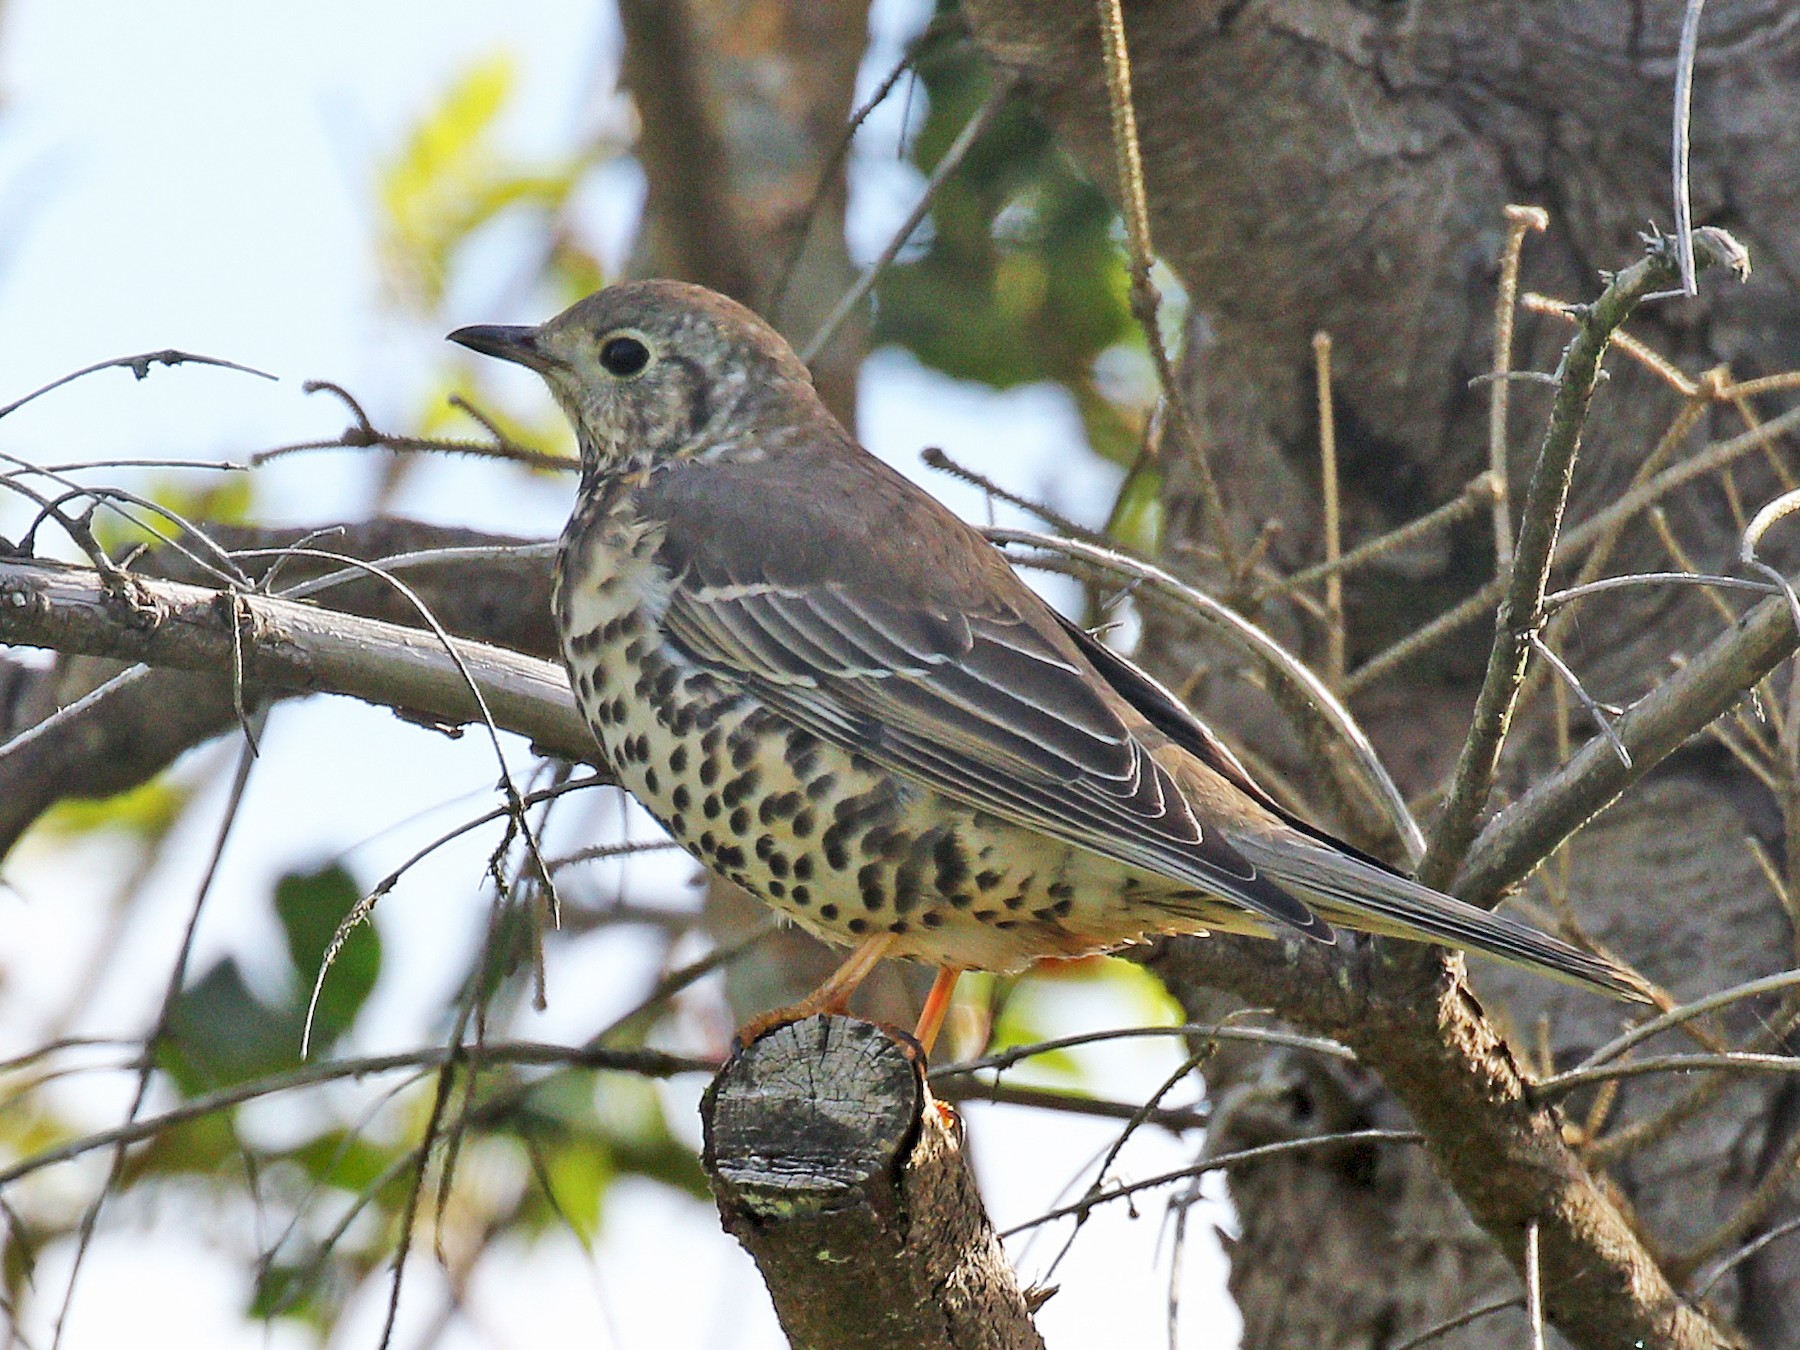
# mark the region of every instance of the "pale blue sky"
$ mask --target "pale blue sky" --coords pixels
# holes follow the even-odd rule
[[[129,455],[241,459],[260,447],[335,433],[345,421],[337,405],[299,392],[305,378],[340,380],[389,425],[414,417],[445,358],[442,334],[383,308],[373,249],[375,168],[460,70],[502,48],[525,74],[503,130],[514,153],[549,157],[620,108],[611,87],[618,37],[607,6],[587,0],[319,0],[300,6],[252,0],[10,0],[0,49],[0,403],[96,359],[175,345],[274,372],[279,384],[201,368],[98,375],[0,422],[0,449],[41,462]],[[366,883],[492,790],[494,763],[475,736],[454,743],[341,699],[278,708],[200,935],[196,969],[228,951],[265,973],[274,936],[258,903],[274,876],[358,841],[348,860]],[[708,1208],[635,1184],[616,1194],[602,1242],[591,1257],[568,1239],[501,1256],[479,1280],[445,1346],[772,1347],[782,1344],[755,1273]],[[871,446],[976,520],[986,511],[980,495],[918,467],[917,450],[933,443],[1089,521],[1103,515],[1116,473],[1077,452],[1081,434],[1066,395],[1042,387],[997,394],[943,380],[900,353],[880,353],[866,369],[860,433]],[[213,1217],[115,1203],[85,1275],[65,1347],[299,1345],[291,1329],[243,1324],[240,1254],[256,1235],[213,1231]],[[72,855],[29,847],[7,865],[16,893],[0,892],[0,1057],[34,1043],[103,927],[127,851],[102,839]],[[358,1049],[416,1043],[455,975],[448,953],[484,920],[477,885],[488,839],[436,856],[382,905],[391,977],[359,1028]],[[1052,1344],[1162,1345],[1167,1262],[1155,1199],[1135,1223],[1116,1208],[1097,1215],[1056,1277],[1063,1288],[1039,1319]],[[972,1139],[1000,1222],[1039,1211],[1112,1138],[1110,1127],[1013,1111],[973,1110]],[[133,960],[83,1015],[87,1031],[137,1029],[150,1010],[220,811],[215,792],[183,828],[125,942]],[[468,461],[418,474],[400,505],[436,519],[549,536],[561,526],[569,488]],[[578,1037],[636,996],[646,944],[625,932],[564,946],[551,969],[551,1006],[527,1034]],[[270,518],[311,522],[363,511],[375,466],[366,456],[338,454],[288,459],[259,474],[258,497]],[[882,115],[858,164],[852,242],[868,257],[906,206],[918,176],[893,161],[894,118]],[[1214,1207],[1200,1212],[1188,1260],[1186,1347],[1235,1344],[1235,1314],[1221,1307]],[[504,230],[451,294],[454,323],[542,317],[492,311],[508,303]],[[616,263],[627,247],[638,195],[628,166],[589,188],[585,227]],[[1109,1091],[1145,1093],[1172,1063],[1170,1047],[1127,1042],[1100,1057]],[[68,1088],[68,1108],[100,1126],[118,1118],[125,1089],[113,1082]],[[1179,1165],[1192,1147],[1146,1131],[1125,1169],[1137,1175]],[[1116,1004],[1069,987],[1056,1020],[1102,1026],[1122,1018]],[[919,17],[911,0],[878,5],[884,68]],[[678,898],[690,865],[635,862],[633,883]],[[431,1270],[421,1266],[408,1290],[415,1329],[437,1312]],[[372,1346],[379,1310],[371,1301],[339,1343]],[[64,1168],[42,1184],[81,1193],[98,1181],[92,1169]],[[1021,1270],[1030,1279],[1060,1244],[1045,1240],[1023,1251]],[[672,1116],[691,1133],[693,1084],[672,1091]],[[52,1252],[38,1278],[53,1304],[65,1262]],[[274,1134],[293,1127],[286,1103],[258,1118]],[[228,762],[232,747],[211,747],[188,771]],[[0,502],[0,534],[19,517]]]

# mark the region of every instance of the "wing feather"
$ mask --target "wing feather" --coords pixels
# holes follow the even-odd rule
[[[1134,866],[1190,882],[1289,927],[1329,941],[1330,927],[1252,864],[1217,831],[1206,827],[1171,777],[1133,734],[1091,667],[1049,620],[1008,606],[1002,596],[974,615],[927,601],[909,604],[837,577],[812,583],[754,575],[740,551],[729,568],[707,553],[701,540],[680,537],[668,556],[675,581],[664,617],[665,630],[689,658],[737,681],[808,730],[970,805]]]

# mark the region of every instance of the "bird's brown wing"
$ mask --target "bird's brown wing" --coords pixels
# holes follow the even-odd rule
[[[930,498],[872,459],[844,460],[841,454],[784,465],[791,484],[763,465],[687,465],[660,472],[640,494],[640,507],[663,531],[658,558],[673,578],[663,628],[689,658],[732,679],[809,731],[965,803],[1130,865],[1195,884],[1301,933],[1330,941],[1331,927],[1253,865],[1198,813],[1121,717],[1121,705],[1043,604],[984,542]]]
[[[1065,620],[1063,629],[1109,685],[1147,721],[1286,826],[1288,830],[1238,832],[1232,843],[1282,884],[1305,896],[1329,921],[1365,931],[1467,948],[1638,1003],[1654,1003],[1653,993],[1640,978],[1606,958],[1572,946],[1499,912],[1480,909],[1422,884],[1327,833],[1286,809],[1250,777],[1236,758],[1191,711],[1152,678]]]

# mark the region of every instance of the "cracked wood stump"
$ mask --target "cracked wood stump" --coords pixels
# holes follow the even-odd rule
[[[774,1028],[733,1056],[703,1098],[704,1160],[724,1225],[756,1260],[789,1340],[797,1347],[868,1350],[1018,1350],[1042,1346],[1020,1289],[986,1214],[962,1148],[962,1127],[928,1092],[918,1052],[896,1035],[853,1018],[817,1016]]]

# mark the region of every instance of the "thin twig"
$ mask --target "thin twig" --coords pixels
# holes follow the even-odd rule
[[[1341,552],[1342,534],[1339,492],[1340,488],[1331,382],[1331,334],[1320,330],[1313,337],[1322,492],[1322,522],[1326,573],[1325,602],[1327,645],[1324,681],[1333,691],[1341,691],[1346,667],[1346,640]]]
[[[960,1104],[988,1103],[1020,1106],[1095,1119],[1127,1121],[1140,1120],[1177,1134],[1208,1128],[1209,1112],[1197,1107],[1170,1107],[1092,1097],[1045,1088],[976,1080],[951,1084],[935,1094],[943,1100]]]
[[[480,686],[450,636],[429,605],[415,589],[377,564],[324,550],[289,548],[273,550],[244,550],[237,556],[305,556],[332,562],[368,573],[396,591],[420,617],[455,665],[475,703],[480,721],[484,726],[499,769],[499,784],[532,860],[550,894],[553,914],[560,908],[554,879],[544,861],[537,834],[525,817],[523,801],[500,742],[498,728]]]
[[[1737,1079],[1730,1072],[1711,1073],[1701,1084],[1655,1115],[1622,1127],[1610,1134],[1597,1137],[1583,1149],[1583,1156],[1602,1165],[1662,1141],[1703,1110],[1716,1102]],[[1760,1030],[1755,1040],[1742,1048],[1742,1053],[1765,1053],[1768,1048],[1781,1044],[1800,1021],[1799,1013]]]
[[[1625,330],[1614,333],[1612,345],[1658,377],[1684,400],[1695,396],[1697,384],[1661,354]],[[1555,316],[1574,325],[1582,321],[1584,310],[1583,305],[1527,291],[1519,303],[1527,312]],[[1556,376],[1541,377],[1554,385]]]
[[[1595,1050],[1569,1073],[1585,1071],[1608,1063],[1650,1038],[1706,1014],[1759,995],[1800,987],[1800,969],[1776,974],[1739,984],[1672,1009],[1630,1030]],[[1540,1086],[1546,1087],[1570,1075],[1566,1073]]]
[[[1190,1052],[1142,1103],[1134,1105],[1125,1121],[1124,1127],[1109,1145],[1095,1166],[1095,1176],[1084,1194],[1084,1198],[1096,1197],[1102,1193],[1106,1175],[1136,1132],[1160,1109],[1164,1098],[1192,1074],[1216,1052],[1216,1042]],[[1083,1212],[1077,1218],[1061,1248],[1044,1269],[1042,1281],[1049,1281],[1073,1248],[1087,1219],[1087,1213]]]
[[[1545,1346],[1541,1279],[1539,1253],[1539,1225],[1534,1219],[1527,1224],[1524,1269],[1527,1319],[1530,1329],[1532,1350],[1544,1350]]]
[[[1624,767],[1629,769],[1632,763],[1630,754],[1613,725],[1613,719],[1588,692],[1579,677],[1539,634],[1533,633],[1529,643],[1576,697],[1618,756]]]
[[[1440,1322],[1420,1333],[1389,1348],[1389,1350],[1416,1350],[1453,1331],[1493,1315],[1519,1306],[1525,1301],[1523,1296],[1515,1295],[1479,1306]]]
[[[977,1059],[933,1069],[930,1076],[933,1084],[985,1070],[1003,1071],[1030,1058],[1083,1045],[1148,1037],[1175,1037],[1237,1042],[1308,1051],[1348,1062],[1355,1062],[1354,1053],[1337,1042],[1281,1031],[1213,1024],[1180,1024],[1167,1026],[1118,1028],[1079,1034],[1018,1046]]]
[[[1495,302],[1494,356],[1489,411],[1489,471],[1496,481],[1492,510],[1496,576],[1504,576],[1511,570],[1513,546],[1510,512],[1508,420],[1512,353],[1520,264],[1526,234],[1548,228],[1549,216],[1542,208],[1508,205],[1503,213],[1508,226],[1507,238],[1501,254],[1500,273]]]
[[[981,490],[993,498],[1017,507],[1037,517],[1058,533],[1103,547],[1117,547],[1105,534],[1090,530],[1044,504],[1009,490],[988,477],[955,461],[941,447],[931,446],[921,451],[921,459],[927,466],[945,473]]]
[[[1677,1271],[1692,1272],[1712,1262],[1764,1222],[1774,1208],[1790,1196],[1795,1177],[1796,1164],[1800,1164],[1800,1131],[1790,1134],[1766,1168],[1763,1177],[1736,1210],[1713,1230],[1671,1261],[1671,1266]]]
[[[378,430],[351,392],[331,381],[308,380],[301,386],[306,393],[328,392],[345,405],[354,422],[336,438],[290,443],[259,452],[251,457],[251,464],[257,468],[275,459],[299,453],[325,450],[375,448],[397,453],[465,454],[522,463],[531,467],[567,471],[579,470],[579,462],[571,457],[534,450],[511,441],[499,432],[494,423],[458,395],[451,401],[496,437],[492,443],[396,435]]]
[[[1703,1053],[1659,1056],[1567,1071],[1544,1080],[1537,1088],[1545,1100],[1554,1100],[1587,1085],[1664,1074],[1685,1074],[1699,1072],[1720,1072],[1785,1075],[1800,1073],[1800,1057],[1733,1051],[1721,1053]]]
[[[1542,609],[1582,433],[1610,338],[1643,297],[1671,277],[1673,266],[1666,238],[1650,239],[1645,257],[1615,276],[1599,298],[1587,308],[1560,365],[1558,391],[1523,504],[1514,565],[1496,619],[1494,640],[1468,735],[1458,760],[1452,784],[1419,875],[1423,883],[1442,888],[1450,883],[1476,835],[1480,816],[1491,792],[1509,724],[1523,682],[1530,639],[1545,620]]]
[[[1556,548],[1556,561],[1560,564],[1576,556],[1623,523],[1685,484],[1723,469],[1737,459],[1800,427],[1800,407],[1793,408],[1754,429],[1709,445],[1699,453],[1627,492],[1591,517],[1568,530]],[[1450,634],[1490,611],[1505,591],[1499,583],[1490,582],[1464,601],[1353,671],[1346,680],[1346,694],[1353,694],[1393,673]]]
[[[1211,519],[1215,545],[1235,586],[1244,578],[1224,504],[1206,446],[1188,406],[1161,333],[1160,296],[1151,275],[1155,256],[1132,86],[1131,64],[1121,0],[1096,0],[1108,93],[1115,171],[1126,226],[1131,282],[1131,307],[1144,333],[1172,428],[1200,487],[1202,500]]]
[[[1772,584],[1719,574],[1705,574],[1693,572],[1656,572],[1621,575],[1589,582],[1551,593],[1545,597],[1546,612],[1553,612],[1577,601],[1596,594],[1651,585],[1694,585],[1712,589],[1726,589],[1762,595],[1782,594],[1781,588]]]
[[[860,128],[934,43],[960,25],[960,15],[944,13],[935,16],[907,47],[900,60],[878,84],[866,101],[854,111],[841,130],[839,137],[820,169],[817,183],[801,217],[774,284],[760,312],[772,322],[777,320],[811,232],[812,225],[831,190],[841,181],[839,174]]]
[[[1689,174],[1692,86],[1698,46],[1698,29],[1705,0],[1686,0],[1677,57],[1672,115],[1672,186],[1681,293],[1689,297],[1698,293],[1693,242],[1692,209]]]
[[[1259,602],[1274,594],[1287,593],[1336,574],[1346,574],[1456,524],[1473,515],[1482,505],[1494,501],[1500,490],[1496,478],[1489,472],[1485,472],[1468,481],[1458,496],[1386,534],[1357,546],[1346,552],[1333,564],[1321,563],[1296,571],[1276,585],[1258,593],[1255,598]]]
[[[898,255],[931,208],[938,192],[1010,97],[1017,84],[1017,76],[1010,73],[997,74],[986,98],[962,129],[933,170],[917,202],[878,257],[846,292],[799,353],[802,361],[810,366]]]
[[[185,981],[204,904],[210,894],[231,832],[237,820],[256,756],[249,744],[241,753],[208,859],[195,893],[174,962],[169,967],[155,1021],[143,1041],[144,1050],[124,1124],[127,1128],[136,1121],[145,1103],[156,1068],[156,1046],[166,1038]],[[119,1184],[125,1169],[127,1146],[122,1140],[114,1146],[106,1178],[91,1204],[86,1207],[78,1231],[75,1250],[52,1334],[52,1350],[59,1346],[81,1273],[96,1230],[103,1205]]]
[[[1799,638],[1784,599],[1771,596],[1616,719],[1615,729],[1633,757],[1633,767],[1626,770],[1606,743],[1594,739],[1495,818],[1472,848],[1454,893],[1475,904],[1491,904],[1505,889],[1530,873],[1561,842],[1689,738],[1739,702],[1747,691],[1793,653]]]
[[[1138,1181],[1117,1186],[1099,1194],[1052,1210],[1001,1232],[999,1236],[1004,1239],[1071,1215],[1084,1215],[1099,1205],[1207,1173],[1287,1155],[1365,1143],[1398,1143],[1415,1144],[1423,1142],[1423,1136],[1415,1131],[1364,1129],[1284,1141],[1218,1154],[1186,1167]]]
[[[230,361],[174,349],[164,349],[99,362],[63,376],[0,408],[1,419],[34,400],[58,388],[97,372],[114,368],[128,368],[140,382],[146,378],[154,365],[172,366],[184,364],[201,364],[248,374],[274,382],[278,377],[266,372]]]
[[[1697,1300],[1705,1298],[1723,1276],[1773,1243],[1800,1231],[1800,1218],[1795,1218],[1774,1227],[1717,1264],[1707,1276],[1694,1290],[1693,1297]]]

